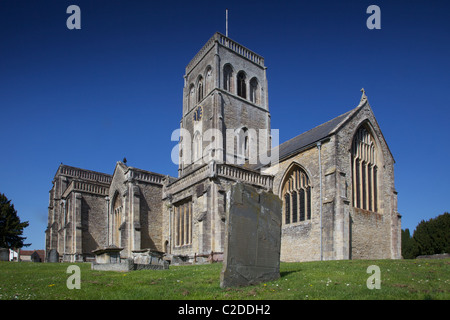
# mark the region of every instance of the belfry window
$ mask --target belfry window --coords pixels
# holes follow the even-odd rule
[[[237,92],[238,96],[243,97],[241,98],[246,98],[246,77],[244,72],[242,71],[238,73],[237,78]]]
[[[378,188],[377,173],[378,171],[376,159],[376,146],[373,137],[364,125],[356,133],[353,139],[352,148],[352,174],[353,206],[362,209],[376,212],[378,209],[378,194],[377,190]]]
[[[212,69],[209,65],[206,70],[206,77],[205,84],[204,88],[205,94],[206,95],[210,92],[213,87],[214,82],[212,73]]]
[[[259,104],[259,93],[258,82],[256,78],[252,78],[250,82],[250,101],[256,104]]]
[[[198,82],[197,89],[197,102],[201,102],[199,101],[203,100],[204,95],[203,86],[203,79],[200,75]]]
[[[195,88],[194,84],[191,84],[189,89],[189,93],[188,102],[189,110],[190,110],[196,105],[195,96]]]
[[[223,84],[224,90],[226,90],[230,92],[232,91],[232,76],[233,72],[232,67],[228,64],[224,66],[223,75]]]
[[[304,170],[297,166],[294,166],[290,171],[286,177],[282,189],[283,209],[284,224],[289,224],[309,220],[311,219],[311,188],[308,176]]]

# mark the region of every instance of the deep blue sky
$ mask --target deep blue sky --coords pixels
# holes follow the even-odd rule
[[[112,174],[116,162],[126,157],[129,165],[147,170],[177,176],[177,166],[171,162],[171,151],[175,144],[170,139],[172,131],[178,128],[181,116],[184,67],[216,30],[225,33],[225,8],[229,8],[229,37],[265,57],[269,84],[269,101],[272,128],[280,130],[280,143],[355,107],[361,96],[360,89],[364,87],[379,124],[396,160],[395,171],[399,211],[402,215],[402,228],[414,229],[418,223],[450,210],[449,129],[448,93],[450,86],[450,4],[446,1],[381,1],[377,0],[331,1],[118,1],[44,0],[40,1],[0,0],[0,191],[13,201],[21,219],[31,222],[25,232],[32,249],[44,249],[48,209],[48,192],[52,186],[51,181],[60,163]],[[74,3],[81,8],[81,30],[68,30],[66,8]],[[366,8],[373,3],[381,8],[381,30],[368,30]]]

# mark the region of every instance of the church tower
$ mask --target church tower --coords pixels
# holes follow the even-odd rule
[[[180,149],[179,176],[185,175],[211,160],[241,165],[258,163],[257,153],[270,145],[270,115],[268,105],[268,100],[266,70],[264,63],[264,58],[225,36],[216,32],[188,64],[185,71],[183,94],[183,113],[180,125],[181,130]]]

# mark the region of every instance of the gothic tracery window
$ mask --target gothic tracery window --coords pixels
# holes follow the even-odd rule
[[[376,159],[376,147],[373,137],[364,125],[356,133],[353,139],[351,156],[352,154],[352,179],[353,201],[353,206],[362,209],[376,212],[378,209],[378,169]]]
[[[309,220],[311,219],[311,188],[309,179],[305,171],[295,165],[288,174],[283,185],[282,192],[284,225]]]

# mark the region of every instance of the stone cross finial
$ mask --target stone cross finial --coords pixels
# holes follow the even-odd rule
[[[364,88],[363,87],[360,91],[362,92],[361,101],[363,100],[367,100],[367,96],[366,96]]]

